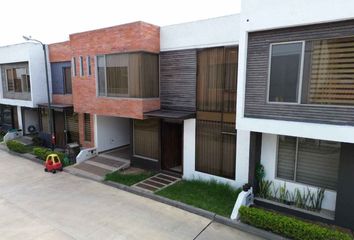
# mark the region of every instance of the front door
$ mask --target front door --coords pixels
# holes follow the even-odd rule
[[[183,127],[182,123],[176,122],[170,122],[163,119],[161,130],[161,166],[162,170],[173,171],[173,172],[182,173],[183,167],[182,169],[183,151]]]
[[[64,121],[64,113],[62,112],[57,111],[53,111],[54,119],[54,130],[55,134],[56,146],[60,147],[64,147],[65,146],[65,142]]]

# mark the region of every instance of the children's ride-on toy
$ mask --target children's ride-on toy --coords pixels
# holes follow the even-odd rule
[[[57,154],[49,154],[46,159],[45,163],[44,164],[45,166],[44,171],[47,172],[52,172],[53,174],[56,173],[57,170],[61,171],[63,170],[63,166],[59,157]]]

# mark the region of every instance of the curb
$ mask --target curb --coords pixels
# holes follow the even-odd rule
[[[43,161],[37,158],[33,155],[28,153],[23,153],[25,154],[18,153],[5,148],[1,148],[1,150],[4,150],[8,152],[9,154],[20,157],[27,159],[33,162],[38,164],[43,165]]]
[[[195,214],[209,219],[214,221],[228,226],[254,235],[265,239],[272,240],[287,240],[287,238],[282,237],[273,233],[257,228],[247,224],[242,223],[239,221],[234,221],[230,219],[216,214],[206,210],[195,207],[173,200],[142,190],[133,188],[122,184],[110,181],[104,181],[100,182],[106,185],[144,197],[184,210]]]

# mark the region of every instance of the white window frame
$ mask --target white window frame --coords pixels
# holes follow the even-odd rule
[[[297,105],[301,104],[302,92],[303,72],[304,65],[305,45],[306,44],[305,40],[301,41],[291,41],[287,42],[271,43],[269,48],[268,65],[267,89],[266,103],[269,104],[276,104]],[[297,101],[295,102],[279,102],[271,101],[269,100],[270,84],[271,66],[272,54],[272,50],[273,46],[278,45],[294,44],[296,43],[301,43],[302,45],[301,57],[300,62],[300,68],[298,80],[298,88]]]

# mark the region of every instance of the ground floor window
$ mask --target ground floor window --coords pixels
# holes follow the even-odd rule
[[[67,143],[71,143],[75,142],[79,143],[80,142],[79,137],[79,128],[78,113],[66,113],[66,121],[67,127],[66,125],[67,135]]]
[[[338,173],[341,147],[341,142],[336,142],[303,138],[298,138],[286,136],[278,136],[278,143],[277,172],[277,177],[280,178],[297,182],[325,188],[329,189],[336,190],[337,186]]]
[[[149,119],[145,120],[134,120],[133,127],[133,133],[134,155],[140,156],[156,160],[160,159],[160,123],[159,119]]]
[[[202,172],[227,178],[235,179],[236,146],[236,139],[235,124],[221,121],[200,120],[204,118],[201,116],[197,118],[196,149],[196,170]]]

